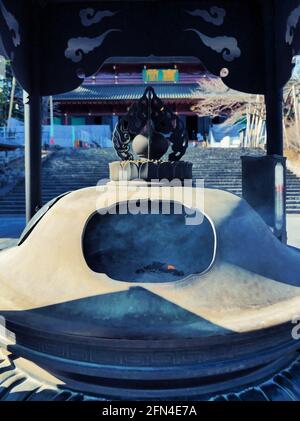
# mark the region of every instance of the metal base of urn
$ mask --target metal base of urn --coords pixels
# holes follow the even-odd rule
[[[61,198],[34,224],[18,246],[0,252],[0,314],[2,318],[0,369],[0,400],[163,399],[245,399],[299,399],[300,374],[298,356],[299,343],[291,334],[294,326],[291,321],[300,309],[300,252],[279,242],[256,212],[242,199],[225,191],[179,187],[152,186],[149,190],[147,183],[134,193],[122,188],[116,202],[115,187],[110,183],[101,190],[96,187],[76,191]],[[162,203],[171,197],[176,203],[181,203],[203,215],[203,223],[191,227],[184,220],[192,215],[165,214],[121,215],[104,211],[134,200]],[[119,268],[111,272],[106,259],[96,268],[91,262],[98,252],[105,257],[110,247],[118,258]],[[189,194],[204,193],[204,207],[199,207],[196,195],[191,203],[186,202]],[[123,279],[134,260],[138,263],[129,280]],[[159,234],[163,227],[167,241],[169,246],[162,244]],[[132,229],[135,218],[140,218],[137,230]],[[140,264],[135,256],[139,249],[143,260]],[[191,266],[195,259],[204,266]],[[165,268],[172,270],[170,276],[166,278]],[[143,278],[148,269],[151,280]],[[148,236],[140,235],[142,229],[149,232]],[[183,240],[188,231],[189,244]],[[159,256],[161,264],[156,264]]]

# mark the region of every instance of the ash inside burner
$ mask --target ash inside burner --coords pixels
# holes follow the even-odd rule
[[[170,213],[128,214],[118,213],[119,209],[117,206],[115,214],[94,214],[87,223],[82,242],[84,256],[88,266],[95,272],[107,274],[111,279],[128,282],[174,282],[193,274],[201,273],[209,268],[214,258],[215,237],[213,227],[208,218],[204,217],[199,225],[186,225],[185,213],[176,213],[175,203],[171,203]],[[162,202],[158,203],[162,207]]]
[[[138,274],[149,272],[159,273],[160,272],[170,274],[174,276],[184,276],[184,272],[176,269],[175,266],[168,264],[160,262],[152,262],[152,264],[147,265],[140,269],[137,269],[136,272]]]

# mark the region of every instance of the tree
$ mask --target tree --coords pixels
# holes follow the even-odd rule
[[[254,147],[263,146],[265,142],[265,122],[266,116],[264,98],[262,95],[252,95],[240,92],[227,88],[220,78],[212,77],[208,77],[203,91],[203,85],[202,80],[199,85],[204,98],[191,108],[199,116],[209,116],[211,117],[222,116],[227,118],[226,123],[233,124],[242,118],[246,118],[246,141],[244,145]],[[300,152],[300,66],[295,69],[292,77],[284,88],[283,115],[284,138],[285,148],[295,150]]]
[[[233,90],[227,87],[220,78],[211,76],[205,78],[205,83],[200,82],[200,87],[201,91],[197,95],[203,95],[203,99],[199,101],[196,105],[192,107],[192,111],[196,113],[199,117],[209,116],[213,118],[219,116],[226,118],[226,124],[233,124],[242,119],[246,119],[246,139],[245,146],[258,146],[262,141],[264,130],[264,121],[265,117],[263,101],[261,96],[248,94]]]
[[[10,91],[8,86],[7,79],[3,79],[2,84],[0,81],[0,126],[2,126],[6,125],[7,116],[9,101],[9,93]]]
[[[300,151],[300,72],[295,72],[294,75],[288,83],[285,88],[284,93],[284,132],[285,144],[286,148],[294,150],[298,152]]]
[[[9,112],[9,106],[13,85],[13,76],[11,66],[9,61],[6,61],[6,66],[5,77],[0,80],[0,126],[6,126]],[[21,119],[23,118],[22,89],[19,84],[17,82],[13,99],[12,116]]]

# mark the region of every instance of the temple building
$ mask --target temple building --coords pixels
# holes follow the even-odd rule
[[[209,117],[199,117],[190,109],[206,95],[208,80],[217,77],[210,74],[199,60],[195,58],[178,57],[160,58],[156,57],[138,58],[120,58],[116,57],[108,60],[96,74],[90,77],[86,77],[80,87],[73,91],[53,96],[55,113],[54,123],[60,125],[108,125],[113,129],[119,117],[125,114],[133,101],[139,99],[148,85],[152,85],[158,96],[163,100],[183,119],[191,140],[199,133],[204,137],[208,134],[211,121]]]

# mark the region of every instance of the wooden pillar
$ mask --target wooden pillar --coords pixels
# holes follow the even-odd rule
[[[282,159],[284,151],[283,136],[283,88],[280,84],[279,69],[281,58],[278,56],[279,52],[277,46],[279,44],[278,35],[276,31],[276,24],[280,21],[281,17],[277,15],[277,4],[272,0],[268,0],[263,2],[266,8],[265,13],[266,24],[265,27],[265,79],[266,83],[265,88],[266,120],[267,148],[267,155],[277,157],[278,165],[283,165],[283,175],[281,196],[282,208],[281,228],[277,235],[280,240],[285,243],[287,242],[286,215],[286,161]]]
[[[267,155],[283,155],[283,114],[282,110],[283,106],[283,92],[282,88],[279,84],[278,68],[280,61],[278,55],[277,43],[276,22],[277,18],[276,13],[276,3],[271,0],[267,0],[262,3],[265,7],[264,11],[265,21],[265,91],[266,117],[267,150]]]
[[[266,120],[267,142],[267,155],[278,155],[283,156],[283,121],[282,123],[283,116],[282,109],[283,97],[283,93],[282,89],[278,88],[274,85],[272,89],[271,85],[265,95],[266,111]]]
[[[24,91],[24,123],[25,131],[24,129],[25,139],[25,186],[26,208],[26,221],[29,221],[39,209],[42,205],[41,192],[41,97],[38,95],[29,95]]]
[[[277,47],[278,43],[278,35],[276,31],[276,23],[280,20],[280,16],[277,16],[277,2],[270,0],[264,0],[260,2],[263,9],[264,18],[265,74],[265,92],[266,116],[267,156],[259,157],[242,157],[242,169],[243,197],[263,218],[268,225],[272,228],[275,236],[285,244],[287,240],[286,221],[286,163],[283,157],[283,90],[280,84],[279,70],[280,60]]]
[[[40,83],[41,79],[40,54],[41,50],[40,41],[40,12],[39,5],[32,1],[30,19],[29,34],[31,45],[27,60],[30,71],[30,88],[29,93],[25,92],[23,97],[24,105],[24,123],[25,145],[25,186],[26,208],[26,218],[27,222],[32,218],[42,205],[41,192],[41,139],[42,131],[41,120],[42,98],[40,95]]]

